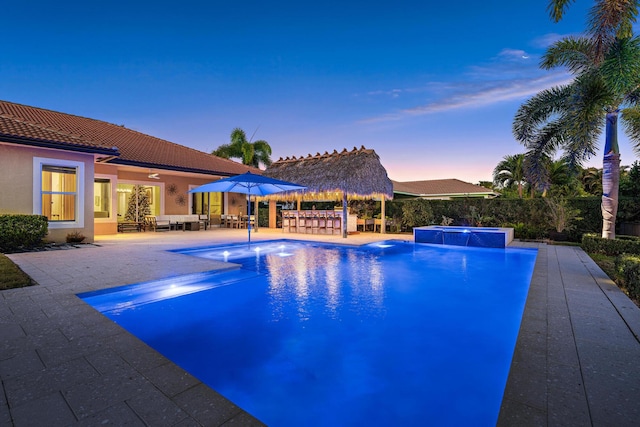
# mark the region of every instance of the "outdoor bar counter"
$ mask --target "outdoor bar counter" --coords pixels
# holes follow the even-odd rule
[[[319,234],[329,234],[342,235],[343,214],[342,210],[283,210],[282,213],[283,223],[282,221],[283,232],[288,233]],[[355,232],[357,229],[357,216],[349,214],[347,217],[347,232]]]

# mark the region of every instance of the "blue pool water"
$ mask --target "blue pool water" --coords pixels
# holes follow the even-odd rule
[[[352,426],[495,425],[504,390],[536,256],[535,249],[492,249],[419,244],[395,241],[356,247],[278,241],[259,244],[247,251],[247,245],[187,250],[182,253],[243,264],[242,268],[228,272],[191,275],[79,295],[90,304],[217,391],[270,426]]]

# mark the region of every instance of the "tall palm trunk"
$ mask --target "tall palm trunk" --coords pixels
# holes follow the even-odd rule
[[[618,197],[620,170],[620,156],[617,138],[617,126],[618,110],[607,113],[606,120],[606,137],[603,164],[603,174],[602,179],[603,191],[601,208],[603,220],[602,238],[611,239],[615,239],[615,226],[618,207]]]

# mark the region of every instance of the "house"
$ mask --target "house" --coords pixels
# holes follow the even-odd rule
[[[149,213],[153,215],[205,214],[216,215],[230,212],[239,213],[246,204],[242,195],[225,193],[189,194],[190,189],[214,180],[247,172],[261,173],[260,170],[107,122],[4,101],[0,101],[0,214],[39,214],[49,217],[49,234],[46,240],[63,242],[69,232],[80,231],[92,242],[95,235],[116,234],[119,222],[126,220],[132,197],[142,191],[148,202]]]
[[[421,198],[426,199],[449,200],[459,198],[494,198],[500,195],[491,190],[481,186],[469,183],[456,179],[441,179],[439,180],[431,180],[400,182],[392,180],[393,186],[394,198]]]

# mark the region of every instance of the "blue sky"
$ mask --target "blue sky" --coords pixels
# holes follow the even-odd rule
[[[506,155],[525,151],[512,137],[511,124],[518,106],[539,90],[567,81],[568,76],[561,70],[550,72],[537,69],[540,57],[551,40],[583,31],[591,1],[577,1],[560,24],[551,23],[542,0],[433,2],[402,1],[378,5],[367,2],[287,2],[154,1],[116,0],[108,2],[52,1],[9,2],[3,6],[3,52],[0,61],[0,99],[121,124],[135,130],[208,152],[227,142],[232,128],[241,127],[250,138],[267,140],[273,148],[273,159],[363,146],[376,150],[391,179],[406,180],[456,178],[472,182],[490,180],[494,166]],[[625,137],[620,138],[623,165],[637,160]],[[600,151],[588,165],[601,167],[602,156]]]

